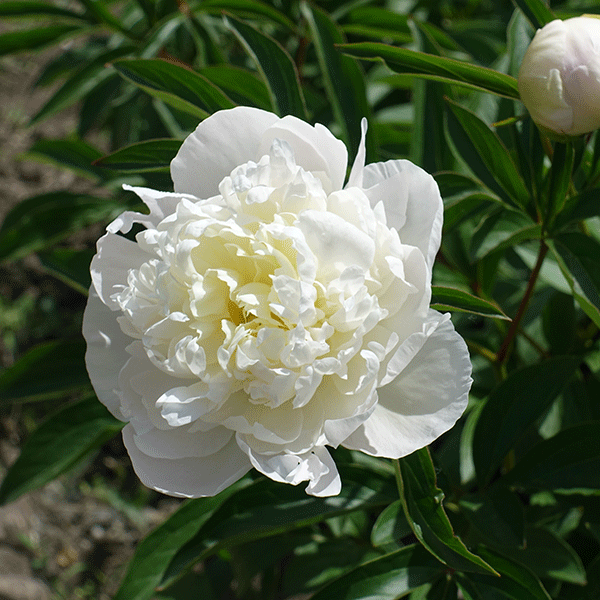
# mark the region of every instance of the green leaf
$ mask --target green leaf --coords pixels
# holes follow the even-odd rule
[[[30,149],[22,156],[26,158],[31,157],[50,162],[67,167],[81,175],[93,178],[97,180],[103,177],[97,168],[93,166],[93,162],[102,156],[102,152],[90,144],[82,140],[72,139],[41,139],[36,141]]]
[[[47,2],[34,0],[18,0],[14,1],[8,0],[4,0],[0,5],[0,17],[18,17],[22,19],[27,18],[35,19],[41,16],[62,17],[80,20],[86,20],[84,15]]]
[[[420,586],[433,581],[443,573],[444,566],[419,545],[413,544],[359,566],[323,588],[313,596],[311,600],[362,600],[367,598],[371,600],[395,600]]]
[[[248,71],[234,66],[224,65],[216,65],[200,69],[199,73],[225,92],[233,101],[240,105],[249,105],[268,110],[272,110],[272,106],[267,87],[261,80],[252,73]]]
[[[82,194],[60,191],[32,197],[21,202],[8,213],[0,230],[0,260],[16,260],[36,251],[47,248],[68,235],[90,224],[111,218],[123,210],[123,206],[116,201],[104,199]]]
[[[507,483],[525,489],[546,489],[565,494],[587,494],[600,495],[600,482],[598,476],[600,469],[600,421],[589,421],[563,430],[554,436],[536,445],[518,460],[516,467],[505,476]]]
[[[511,204],[518,207],[525,208],[529,204],[530,196],[526,186],[506,147],[495,132],[475,114],[459,105],[447,99],[447,103],[450,109],[449,119],[455,119],[463,134],[467,137],[475,151],[479,156],[486,169],[507,194]],[[478,175],[474,167],[474,172]]]
[[[544,579],[551,579],[579,585],[586,585],[586,572],[579,556],[570,545],[549,530],[535,527],[528,527],[526,534],[527,542],[525,548],[520,550],[514,556],[521,562],[529,567],[535,574]]]
[[[556,217],[562,212],[568,197],[575,157],[573,144],[569,142],[565,143],[557,142],[554,145],[554,151],[552,159],[552,167],[548,172],[549,181],[548,185],[547,206],[543,207],[546,218],[546,223],[551,225]]]
[[[510,98],[519,99],[516,79],[495,70],[452,59],[392,46],[380,43],[363,42],[354,44],[343,44],[339,46],[343,52],[351,56],[371,60],[383,59],[390,68],[399,73],[410,74],[432,80],[455,84],[489,92]]]
[[[249,25],[231,16],[226,16],[225,21],[226,25],[236,36],[242,45],[255,62],[268,88],[273,106],[280,117],[290,114],[303,119],[307,118],[305,103],[296,66],[288,53],[278,42]]]
[[[558,357],[536,364],[530,365],[513,372],[491,392],[479,416],[475,429],[473,443],[473,459],[479,482],[483,486],[489,481],[507,454],[517,443],[530,425],[543,414],[566,385],[576,369],[578,362],[575,357]]]
[[[471,238],[470,253],[474,262],[480,260],[493,252],[500,252],[516,246],[526,241],[539,240],[542,236],[542,230],[540,225],[532,222],[528,216],[508,210],[497,210],[489,213],[484,217]]]
[[[495,570],[478,556],[470,552],[459,538],[454,533],[449,520],[442,506],[443,492],[437,486],[435,471],[428,448],[423,448],[398,461],[398,480],[401,498],[408,521],[416,537],[433,556],[453,569],[479,573],[496,574]]]
[[[44,27],[27,29],[19,31],[10,31],[0,35],[0,56],[17,52],[37,50],[66,38],[89,31],[80,25],[73,25],[63,24]]]
[[[576,223],[592,217],[598,216],[599,191],[596,187],[585,191],[578,195],[570,198],[564,210],[556,216],[553,229],[557,230],[561,228],[565,228],[574,223]],[[600,134],[598,138],[600,141]]]
[[[267,18],[286,27],[291,33],[296,33],[298,28],[286,15],[267,3],[256,0],[203,0],[195,6],[195,12],[204,11],[220,15],[225,11],[230,12],[242,18],[259,16]]]
[[[90,384],[84,360],[85,344],[82,339],[75,341],[63,340],[42,343],[30,349],[11,366],[0,372],[0,390],[2,399],[0,405],[6,405],[16,402],[26,402],[53,399],[84,388],[89,388]]]
[[[0,504],[10,503],[23,494],[40,487],[68,470],[88,454],[102,445],[114,436],[124,425],[112,416],[108,411],[95,397],[91,396],[62,407],[46,419],[27,439],[18,458],[8,471],[0,488]]]
[[[524,524],[524,509],[522,504],[515,494],[503,486],[494,486],[488,490],[465,495],[459,501],[462,512],[471,525],[476,529],[483,542],[496,548],[515,549],[523,546],[525,541]]]
[[[267,479],[259,480],[230,498],[206,525],[173,559],[161,585],[165,587],[195,564],[222,549],[302,528],[329,518],[388,504],[393,500],[394,490],[389,478],[363,468],[346,466],[339,469],[344,483],[339,496],[322,498],[307,496],[302,488],[278,485]]]
[[[135,143],[95,160],[94,165],[120,171],[148,172],[157,171],[164,171],[168,172],[170,163],[178,151],[181,145],[181,140],[171,139],[145,140]]]
[[[167,104],[177,109],[202,119],[219,110],[232,108],[236,105],[220,90],[204,77],[192,70],[160,59],[125,59],[114,61],[113,65],[119,74],[145,91],[152,96],[158,98]]]
[[[116,76],[113,71],[105,66],[110,62],[134,51],[134,46],[124,45],[108,52],[104,52],[92,60],[85,61],[83,67],[74,72],[31,119],[30,125],[38,123],[83,99],[101,84]]]
[[[95,252],[91,249],[83,250],[77,250],[70,248],[56,248],[48,251],[38,253],[38,257],[44,269],[77,291],[87,296],[91,284],[90,263]]]
[[[113,600],[148,600],[152,598],[171,560],[184,545],[201,531],[204,525],[227,499],[241,490],[250,482],[246,479],[241,479],[214,497],[192,500],[185,503],[161,525],[154,530],[138,545],[134,557],[130,562],[124,578]]]
[[[556,19],[556,17],[552,11],[548,8],[548,4],[543,0],[513,0],[517,7],[520,8],[536,29],[542,28],[546,24]]]
[[[548,243],[557,260],[562,273],[567,280],[575,298],[583,310],[596,325],[600,327],[600,242],[591,237],[579,232],[571,232],[558,235]]]
[[[371,531],[371,542],[373,546],[389,550],[398,548],[402,546],[401,540],[411,534],[412,530],[405,516],[401,500],[396,500],[384,509],[377,519]]]
[[[368,118],[370,112],[367,100],[364,76],[355,60],[340,53],[335,45],[346,41],[335,23],[326,12],[303,1],[301,5],[301,10],[309,25],[321,70],[324,78],[327,97],[333,109],[337,122],[343,133],[343,138],[346,142],[352,155],[357,152],[361,137],[360,124],[363,117]],[[368,154],[371,155],[372,141],[372,132],[367,131],[367,137]]]
[[[342,26],[344,32],[354,35],[378,39],[388,39],[400,44],[410,43],[413,38],[411,30],[408,24],[408,19],[406,15],[397,13],[384,8],[373,6],[358,6],[349,13],[348,18],[348,23]]]
[[[507,598],[513,600],[551,600],[550,596],[536,576],[525,566],[490,549],[484,548],[477,549],[483,558],[499,573],[501,577],[494,577],[472,573],[466,574],[456,573],[456,582],[467,600],[486,600],[490,598],[498,598],[498,591],[501,598]]]
[[[500,308],[493,303],[470,294],[461,290],[449,287],[437,286],[432,286],[432,290],[431,307],[437,310],[444,311],[456,311],[469,313],[487,317],[510,320]]]

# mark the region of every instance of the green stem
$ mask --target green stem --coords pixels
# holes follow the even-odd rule
[[[499,365],[503,365],[507,358],[510,346],[519,329],[520,324],[528,305],[545,257],[549,248],[542,239],[536,263],[531,273],[526,290],[515,317],[499,350],[496,356],[496,361]]]
[[[400,499],[402,499],[404,495],[404,485],[402,479],[401,469],[399,459],[393,459],[394,472]]]

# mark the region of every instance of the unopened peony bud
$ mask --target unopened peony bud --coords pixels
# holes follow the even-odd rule
[[[562,135],[573,136],[584,134],[600,128],[600,19],[588,15],[563,21],[559,20],[552,21],[537,31],[523,59],[518,78],[518,86],[521,98],[536,123],[542,127]]]

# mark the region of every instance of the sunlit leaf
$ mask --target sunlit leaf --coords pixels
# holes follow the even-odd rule
[[[442,311],[454,311],[465,312],[482,316],[510,320],[501,309],[491,302],[477,297],[461,290],[449,287],[439,286],[432,286],[431,308]]]

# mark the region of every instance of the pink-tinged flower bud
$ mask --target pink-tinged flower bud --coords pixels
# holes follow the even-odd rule
[[[600,128],[600,19],[588,15],[564,20],[554,20],[538,30],[525,54],[518,76],[518,86],[521,98],[536,123],[541,127],[562,135],[573,136],[584,134]]]

